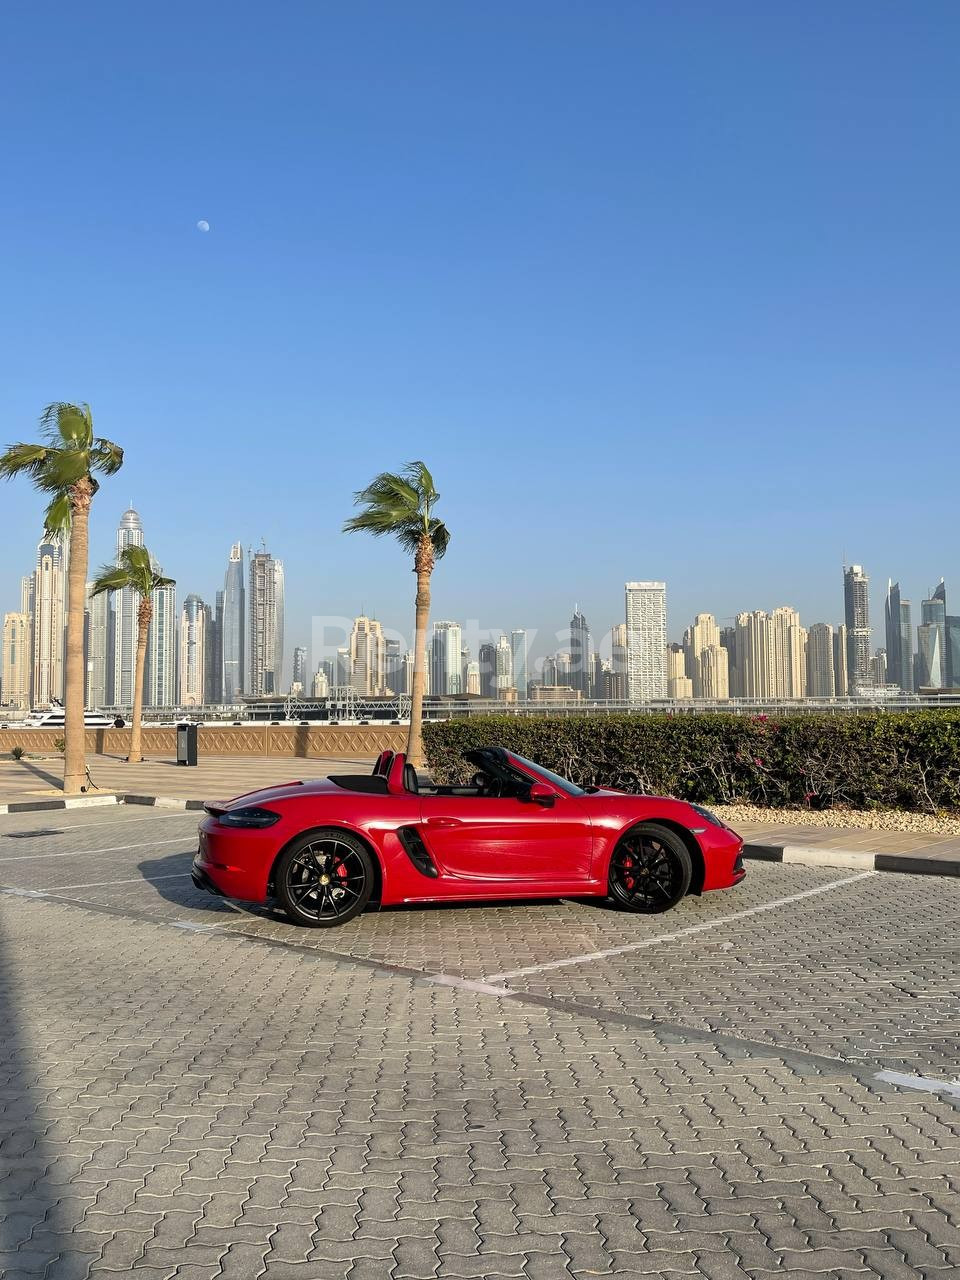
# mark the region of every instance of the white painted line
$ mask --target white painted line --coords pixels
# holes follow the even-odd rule
[[[875,864],[875,853],[852,850],[848,849],[798,845],[799,846],[783,846],[782,862],[815,866],[842,867],[872,869]]]
[[[126,818],[119,816],[115,819],[70,825],[63,824],[61,819],[62,830],[55,835],[45,836],[45,839],[61,838],[76,833],[99,827],[108,826],[113,828],[141,822],[153,822],[175,818],[191,818],[197,821],[198,815],[197,811],[177,812],[169,812],[136,818]],[[42,815],[35,812],[6,815],[13,818],[38,821]],[[10,831],[0,831],[0,836],[10,836]]]
[[[105,887],[133,883],[150,883],[181,878],[190,878],[190,872],[185,872],[152,877],[138,877],[116,880],[64,885],[60,886],[46,887],[43,892],[50,893],[59,892],[69,889],[84,889],[94,887]]]
[[[12,857],[0,858],[0,866],[17,861],[29,861],[70,857],[90,857],[101,854],[113,852],[157,847],[172,844],[183,844],[187,837],[181,837],[176,839],[171,839],[91,850],[82,849],[58,853],[17,855]]]
[[[687,937],[765,912],[795,903],[878,874],[875,870],[870,870],[782,898],[696,925],[623,946],[576,956],[537,965],[485,976],[483,981],[494,984],[503,980],[608,958]]]
[[[891,1083],[903,1088],[932,1093],[941,1093],[955,1097],[960,1097],[960,1079],[948,1082],[922,1076],[902,1073],[891,1070],[882,1070],[874,1075],[874,1079],[884,1082]]]
[[[220,928],[220,924],[209,924],[187,920],[181,921],[165,922],[158,919],[157,923],[168,923],[173,927],[188,931],[204,933],[216,930]]]
[[[508,987],[497,986],[481,981],[476,981],[445,974],[424,973],[423,977],[429,982],[490,995],[505,996],[513,996],[514,994]]]

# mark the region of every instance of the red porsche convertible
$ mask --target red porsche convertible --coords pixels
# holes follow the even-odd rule
[[[221,804],[207,804],[192,874],[196,885],[223,896],[257,902],[277,900],[293,923],[315,927],[338,926],[357,916],[372,899],[382,904],[592,895],[610,897],[627,910],[652,914],[673,908],[686,894],[731,887],[743,879],[742,839],[705,808],[678,800],[578,786],[531,761],[497,746],[463,753],[474,773],[468,786],[422,786],[403,754],[382,753],[371,774],[342,775],[269,787]]]

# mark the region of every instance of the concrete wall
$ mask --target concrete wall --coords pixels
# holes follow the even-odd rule
[[[407,727],[385,725],[316,727],[259,724],[239,726],[198,727],[198,756],[249,756],[370,758],[387,749],[398,751],[406,748]],[[0,755],[7,755],[16,745],[31,753],[53,753],[57,739],[63,736],[63,729],[10,729],[0,729]],[[87,729],[86,746],[88,752],[124,757],[129,753],[130,729]],[[176,729],[172,727],[145,727],[142,732],[144,755],[176,757]]]

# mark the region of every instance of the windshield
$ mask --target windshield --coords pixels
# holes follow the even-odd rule
[[[544,767],[519,755],[512,753],[514,759],[525,768],[535,773],[567,794],[573,796],[582,796],[587,794],[584,789]]]

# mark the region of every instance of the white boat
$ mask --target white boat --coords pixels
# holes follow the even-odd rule
[[[26,729],[52,729],[65,727],[65,710],[61,707],[43,711],[34,711],[18,726]],[[99,711],[84,711],[84,728],[114,728],[114,718],[106,715]]]

